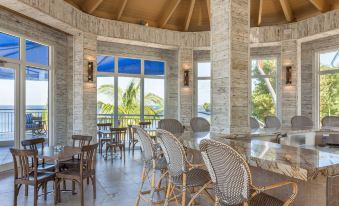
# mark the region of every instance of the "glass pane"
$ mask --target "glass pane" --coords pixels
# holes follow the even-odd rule
[[[330,74],[328,75],[320,75],[320,121],[323,117],[328,116],[339,115],[339,74]]]
[[[198,90],[197,97],[197,110],[198,114],[197,115],[198,117],[202,117],[210,121],[211,109],[211,96],[210,98],[211,92],[211,84],[210,80],[198,80],[198,84],[197,86]]]
[[[270,75],[274,76],[276,75],[277,65],[277,60],[275,59],[258,59],[260,60],[255,59],[253,60],[252,61],[252,68],[251,66],[252,74],[251,74],[252,76],[257,75]]]
[[[26,67],[26,117],[25,115],[26,123],[26,139],[40,137],[46,138],[46,142],[48,142],[48,117],[49,83],[49,71],[31,67]]]
[[[164,100],[165,96],[164,83],[164,79],[155,79],[145,78],[144,81],[144,117],[145,121],[149,121],[152,123],[152,127],[157,127],[157,124],[159,120],[163,117],[164,113]]]
[[[198,77],[210,77],[211,75],[211,63],[209,62],[205,62],[203,63],[198,63]]]
[[[20,57],[20,39],[17,37],[3,33],[0,32],[0,56],[10,58],[19,59]]]
[[[100,72],[112,72],[113,74],[114,70],[114,56],[97,56],[97,71]]]
[[[153,61],[145,60],[144,63],[144,74],[147,75],[157,75],[162,76],[164,75],[165,67],[165,63],[160,61]]]
[[[26,40],[26,61],[29,62],[48,66],[49,64],[49,47],[29,40]]]
[[[8,149],[14,146],[15,117],[15,71],[11,69],[5,68],[0,67],[0,107],[0,165],[12,162],[12,157]]]
[[[265,117],[271,115],[275,115],[276,113],[276,87],[275,78],[252,78],[252,93],[251,97],[252,101],[252,116],[256,117],[257,119],[263,123]]]
[[[106,77],[98,76],[97,79],[97,91],[98,89],[97,96],[97,112],[98,116],[97,117],[98,123],[111,123],[113,126],[114,122],[114,77]]]
[[[339,69],[339,50],[337,51],[328,52],[322,53],[320,55],[320,71],[336,69]]]
[[[129,124],[137,124],[140,120],[140,79],[138,78],[124,77],[119,77],[118,80],[119,87],[118,90],[119,90],[118,97],[118,114],[119,122],[121,127],[125,127]]]
[[[119,67],[118,71],[119,73],[134,74],[140,74],[141,72],[141,60],[139,59],[123,58],[119,58],[118,61],[118,67]]]

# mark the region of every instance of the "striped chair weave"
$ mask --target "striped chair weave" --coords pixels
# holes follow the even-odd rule
[[[291,125],[292,129],[311,129],[313,126],[313,121],[309,118],[305,116],[296,116],[292,117],[291,121]]]
[[[339,127],[339,116],[326,116],[321,120],[322,126],[323,127]]]
[[[278,117],[274,116],[268,116],[266,117],[265,118],[265,128],[267,128],[280,129],[281,127],[281,123]]]
[[[210,123],[205,119],[201,117],[195,117],[190,120],[190,125],[194,133],[195,132],[209,132],[210,130]]]
[[[165,130],[173,134],[180,134],[184,132],[184,130],[183,126],[178,120],[174,119],[163,119],[159,121],[158,126],[159,129]]]
[[[140,142],[142,148],[144,161],[150,161],[155,158],[155,150],[153,142],[151,138],[147,132],[143,129],[140,127],[136,126],[132,126],[133,129],[135,129],[137,135],[136,135]]]

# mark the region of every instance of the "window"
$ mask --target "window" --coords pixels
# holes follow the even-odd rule
[[[143,120],[152,122],[152,126],[156,127],[157,121],[164,116],[164,94],[165,82],[164,78],[165,74],[165,61],[147,60],[115,56],[97,56],[97,65],[98,76],[97,80],[98,98],[98,105],[97,109],[98,115],[98,122],[103,122],[112,121],[116,127],[117,126],[125,127],[130,124],[137,124],[138,122]],[[113,64],[118,61],[117,65]],[[117,84],[117,88],[113,86]]]
[[[339,50],[334,50],[336,51],[322,52],[319,55],[319,95],[318,99],[319,103],[319,123],[323,117],[328,116],[339,115]]]
[[[0,56],[9,58],[18,59],[20,58],[20,41],[19,37],[14,36],[0,32]]]
[[[197,115],[198,117],[202,117],[210,121],[211,109],[211,79],[210,81],[211,75],[211,63],[209,62],[199,62],[197,65]]]
[[[264,123],[264,118],[267,116],[277,115],[277,58],[261,58],[259,59],[253,59],[251,63],[251,76],[252,74],[251,81],[251,115],[256,118],[259,122]]]
[[[26,40],[26,61],[31,63],[44,65],[47,66],[49,65],[49,47],[29,40]]]

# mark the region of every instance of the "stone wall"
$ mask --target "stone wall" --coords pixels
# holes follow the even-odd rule
[[[14,35],[22,35],[26,37],[46,44],[52,46],[53,54],[53,67],[51,73],[53,73],[52,78],[54,89],[53,102],[54,100],[54,107],[51,111],[54,117],[54,131],[50,132],[55,135],[53,141],[60,144],[65,142],[67,138],[67,89],[67,81],[69,57],[68,55],[71,48],[68,44],[68,35],[62,32],[31,20],[4,9],[0,7],[0,31],[4,31]]]
[[[162,49],[138,46],[134,46],[123,44],[107,42],[99,41],[97,46],[98,54],[113,55],[124,56],[137,57],[145,59],[156,60],[164,60],[166,63],[165,96],[165,118],[171,118],[178,119],[178,57],[178,51],[174,50]]]

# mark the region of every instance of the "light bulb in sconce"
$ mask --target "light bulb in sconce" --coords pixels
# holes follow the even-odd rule
[[[89,61],[88,64],[88,82],[93,82],[94,76],[93,75],[94,70],[93,66],[94,68],[94,63],[91,61]]]

